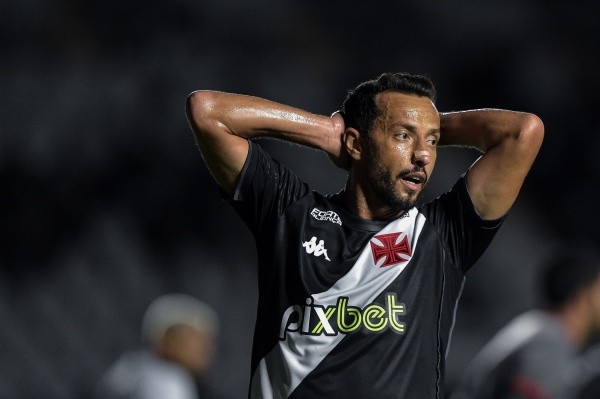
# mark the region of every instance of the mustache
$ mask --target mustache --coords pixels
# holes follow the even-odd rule
[[[419,166],[416,166],[411,169],[404,170],[400,172],[397,176],[397,179],[400,179],[410,175],[418,175],[421,179],[423,184],[427,183],[429,177],[427,173],[423,167]]]

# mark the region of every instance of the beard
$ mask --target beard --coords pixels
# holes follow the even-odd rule
[[[402,170],[395,178],[391,172],[383,167],[370,153],[366,161],[368,183],[375,197],[385,205],[391,208],[394,213],[398,213],[406,211],[414,207],[423,189],[417,192],[410,192],[406,195],[402,196],[396,192],[396,184],[398,179],[408,174],[416,172],[424,172],[422,167],[416,166],[412,169]],[[423,187],[425,186],[427,179],[423,183]]]

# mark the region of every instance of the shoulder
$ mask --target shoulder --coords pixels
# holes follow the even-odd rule
[[[161,359],[149,352],[142,351],[123,354],[104,376],[97,389],[98,397],[104,397],[114,395],[130,395],[152,399],[165,398],[192,399],[196,398],[194,382],[188,372],[178,365]]]

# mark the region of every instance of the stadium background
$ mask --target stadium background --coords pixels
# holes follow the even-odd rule
[[[536,112],[546,124],[546,141],[517,203],[494,243],[472,272],[463,295],[448,363],[449,391],[471,357],[496,330],[515,314],[536,304],[534,274],[558,239],[580,235],[599,240],[597,194],[600,172],[598,107],[600,48],[597,2],[515,0],[453,1],[277,1],[193,0],[149,1],[0,0],[0,398],[85,398],[104,369],[123,351],[138,346],[141,314],[150,301],[164,292],[189,292],[217,308],[222,320],[219,354],[208,376],[224,398],[239,398],[246,394],[256,294],[254,250],[250,234],[229,207],[218,199],[217,191],[197,151],[183,111],[186,94],[195,89],[213,89],[257,95],[327,115],[338,108],[348,88],[385,71],[411,71],[430,75],[438,90],[438,108],[443,111],[482,107],[498,107]],[[342,188],[345,178],[321,153],[268,141],[263,144],[318,190],[330,194]],[[442,149],[425,200],[445,191],[476,157],[471,150]]]

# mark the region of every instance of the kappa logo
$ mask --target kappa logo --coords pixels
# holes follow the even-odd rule
[[[379,267],[383,268],[401,263],[410,260],[412,253],[406,234],[403,236],[402,240],[399,240],[401,233],[396,232],[394,233],[385,234],[374,236],[370,243],[374,262],[376,265],[383,259]]]
[[[323,255],[326,260],[330,262],[330,258],[328,256],[327,251],[324,246],[324,240],[319,240],[317,245],[317,237],[313,236],[310,240],[302,243],[302,245],[305,249],[308,254],[312,254],[316,257]]]
[[[332,211],[323,211],[316,209],[318,208],[314,208],[311,212],[311,216],[313,216],[316,220],[323,221],[329,221],[333,223],[337,224],[341,226],[342,224],[341,220],[337,213],[336,213]]]

